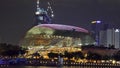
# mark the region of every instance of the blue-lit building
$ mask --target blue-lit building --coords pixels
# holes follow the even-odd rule
[[[92,21],[91,24],[91,31],[96,43],[96,45],[99,45],[99,33],[101,29],[101,21]]]

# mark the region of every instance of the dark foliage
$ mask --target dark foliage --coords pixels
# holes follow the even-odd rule
[[[51,52],[49,54],[48,52],[48,57],[51,58],[59,57],[57,56],[60,54]]]
[[[120,51],[119,51],[113,55],[113,59],[116,59],[114,60],[120,61]]]
[[[1,43],[0,46],[0,55],[5,56],[18,56],[20,54],[24,54],[26,51],[26,49],[24,49],[21,47],[17,45],[13,45],[4,43]]]
[[[86,59],[91,60],[101,60],[102,58],[102,56],[96,53],[88,52],[87,55]]]

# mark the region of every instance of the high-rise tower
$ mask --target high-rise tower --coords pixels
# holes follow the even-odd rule
[[[99,32],[101,29],[101,21],[93,21],[91,22],[92,26],[92,33],[94,38],[96,42],[96,45],[99,45]]]
[[[120,48],[120,29],[110,28],[109,29],[100,31],[100,45],[104,45],[105,47],[109,47],[114,46],[116,48]]]
[[[49,2],[48,3],[48,7],[46,12],[46,10],[42,8],[40,8],[39,4],[40,6],[40,2],[41,1],[37,0],[37,6],[36,4],[37,9],[35,13],[35,18],[36,16],[35,20],[36,19],[35,25],[44,24],[50,24],[51,22],[51,18],[54,17],[53,12],[53,11]],[[47,12],[47,11],[50,11],[51,12],[50,15],[50,17]]]

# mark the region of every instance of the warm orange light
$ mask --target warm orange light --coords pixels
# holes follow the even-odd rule
[[[95,21],[90,22],[93,24],[94,24],[97,22]]]

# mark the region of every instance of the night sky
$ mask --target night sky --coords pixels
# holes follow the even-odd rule
[[[103,22],[101,23],[106,23],[112,25],[112,27],[119,28],[120,24],[120,0],[39,0],[41,1],[40,6],[46,8],[47,4],[46,2],[49,1],[53,1],[52,3],[52,7],[54,11],[55,16],[52,23],[59,24],[73,25],[75,26],[82,27],[89,30],[90,28],[90,22],[93,20],[100,20]],[[33,28],[34,21],[35,21],[34,17],[34,13],[36,9],[36,0],[0,0],[0,41],[12,44],[18,44],[21,39],[25,36],[26,31],[28,31],[32,26]]]

